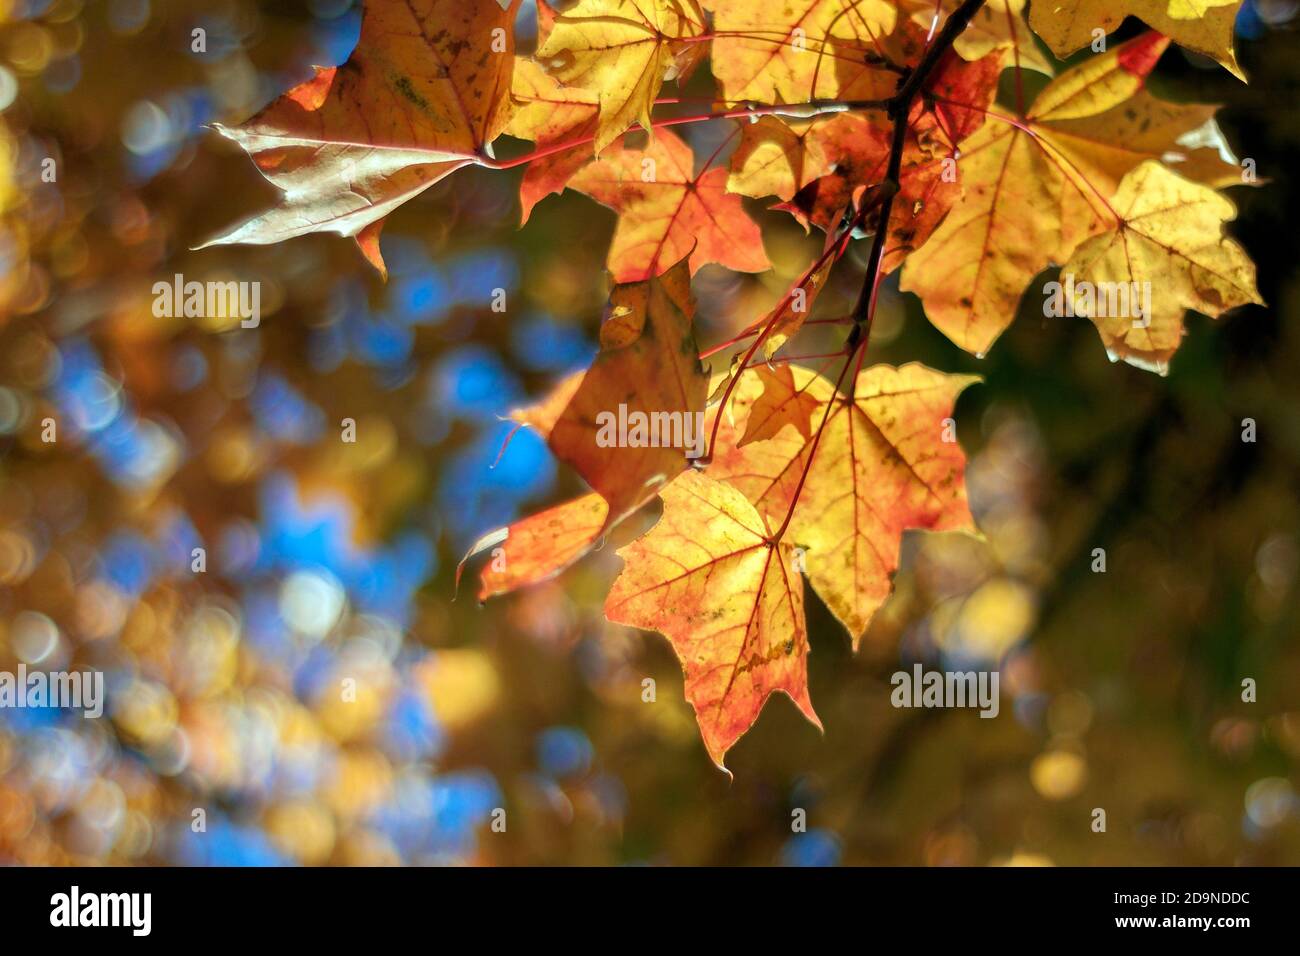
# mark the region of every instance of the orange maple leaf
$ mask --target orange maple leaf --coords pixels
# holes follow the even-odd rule
[[[569,464],[609,503],[609,522],[617,522],[651,498],[660,486],[686,467],[693,446],[704,440],[701,427],[708,380],[699,358],[693,330],[694,307],[687,264],[684,259],[660,277],[615,287],[610,297],[610,311],[600,331],[601,349],[549,432],[548,442],[556,457]],[[660,440],[633,441],[608,427],[638,416],[649,423],[661,420],[677,423],[679,444]]]
[[[538,158],[529,163],[520,186],[523,224],[527,222],[536,203],[550,194],[562,192],[569,180],[592,157],[593,144],[582,140],[594,137],[597,127],[598,103],[596,95],[582,88],[562,86],[533,61],[520,58],[516,64],[512,96],[518,106],[506,131],[509,135],[534,141],[540,151],[569,143],[579,144]]]
[[[662,275],[649,280],[615,286],[600,332],[600,350],[588,369],[565,377],[538,403],[511,411],[509,418],[542,434],[557,458],[571,465],[606,500],[608,513],[601,531],[607,530],[655,496],[659,488],[686,467],[692,453],[701,448],[705,437],[701,426],[709,380],[699,357],[693,330],[694,303],[686,260],[682,260]],[[636,418],[649,422],[667,421],[671,441],[655,440],[627,442],[610,425]]]
[[[618,552],[627,564],[609,592],[604,611],[611,622],[661,631],[669,639],[683,667],[686,696],[694,708],[707,751],[721,769],[727,751],[753,724],[770,694],[785,692],[809,721],[821,728],[808,693],[806,659],[809,650],[804,612],[802,580],[791,564],[791,546],[770,541],[771,530],[739,490],[698,472],[687,472],[663,490],[664,514],[651,531]]]
[[[744,433],[736,444],[739,449],[753,442],[773,438],[789,424],[806,440],[811,438],[816,414],[823,404],[807,387],[807,383],[802,387],[795,382],[794,374],[788,364],[773,367],[763,364],[753,370],[762,392],[749,408]]]
[[[664,271],[667,266],[689,256],[692,274],[706,263],[715,262],[737,271],[760,272],[770,268],[759,228],[744,210],[739,196],[726,192],[727,170],[716,166],[695,174],[693,153],[688,145],[672,132],[660,130],[643,151],[620,145],[612,147],[571,179],[568,186],[587,194],[620,214],[608,257],[608,266],[617,283],[646,280]]]
[[[593,492],[530,516],[482,536],[469,550],[457,567],[456,582],[458,587],[466,561],[492,548],[492,556],[480,573],[479,601],[546,581],[560,573],[589,552],[604,532],[609,512],[607,503],[601,495]]]

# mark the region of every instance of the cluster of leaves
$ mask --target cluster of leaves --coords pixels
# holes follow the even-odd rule
[[[982,355],[1007,326],[1033,277],[1055,264],[1083,285],[1150,284],[1149,314],[1139,323],[1074,302],[1095,324],[1111,356],[1162,371],[1180,343],[1187,308],[1213,316],[1258,299],[1252,262],[1222,231],[1235,209],[1217,190],[1243,179],[1213,122],[1214,107],[1165,102],[1145,90],[1145,80],[1174,40],[1240,75],[1231,46],[1236,2],[1035,0],[1026,20],[1023,0],[606,0],[582,0],[559,12],[538,0],[539,43],[532,58],[515,54],[513,30],[521,0],[369,0],[355,54],[288,92],[240,128],[222,128],[284,193],[280,204],[213,241],[267,243],[321,230],[351,236],[382,273],[379,233],[387,213],[462,166],[527,167],[520,190],[525,223],[537,201],[570,187],[619,214],[607,262],[614,286],[594,362],[535,406],[514,412],[592,487],[590,493],[485,536],[475,549],[495,552],[480,578],[483,599],[552,577],[593,549],[609,530],[658,496],[664,515],[652,530],[619,553],[626,563],[605,604],[609,620],[664,632],[677,652],[707,750],[718,766],[774,691],[783,691],[817,724],[807,685],[803,575],[857,642],[889,593],[905,529],[974,531],[951,415],[959,393],[975,379],[913,365],[864,367],[879,283],[891,272],[920,299],[931,322],[963,349]],[[691,275],[707,262],[745,273],[769,269],[760,231],[741,198],[766,199],[827,236],[822,250],[775,307],[731,340],[702,352],[696,340]],[[861,294],[851,315],[826,320],[847,330],[837,378],[795,364],[782,350],[804,325],[819,290],[859,236],[869,243]],[[691,463],[680,447],[602,447],[597,417],[620,407],[649,416],[705,416],[708,453]],[[663,85],[683,82],[708,59],[718,95],[705,113],[683,115]],[[731,137],[703,162],[671,127],[713,121],[735,124]],[[1156,29],[1107,48],[1104,39],[1129,13]],[[516,159],[496,159],[492,146],[502,133],[536,145]],[[1034,34],[1058,57],[1100,49],[1057,75]],[[701,358],[734,349],[727,372],[710,375]],[[996,97],[1004,71],[1014,71],[1012,104]]]

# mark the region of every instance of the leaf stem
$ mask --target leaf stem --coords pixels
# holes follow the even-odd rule
[[[714,423],[706,455],[696,460],[697,466],[704,467],[711,462],[722,418],[722,412],[741,377],[750,364],[757,350],[784,314],[785,310],[793,299],[796,290],[803,287],[827,261],[833,258],[837,260],[843,255],[854,230],[860,222],[860,216],[845,227],[842,232],[834,241],[828,242],[822,254],[804,273],[797,284],[790,289],[779,303],[762,327],[747,350],[735,373],[730,379],[719,403],[719,414]]]
[[[834,113],[888,108],[889,100],[816,100],[804,103],[784,104],[760,104],[748,103],[744,106],[725,110],[652,120],[651,127],[657,129],[721,119],[734,119],[777,115],[803,119]],[[538,148],[512,159],[496,161],[485,157],[478,160],[480,164],[494,170],[508,170],[553,155],[591,144],[597,139],[594,132],[588,135]]]
[[[700,359],[706,359],[735,346],[746,339],[759,333],[761,327],[751,327],[738,333],[729,339],[701,352]],[[805,320],[804,326],[822,325],[845,324],[850,320],[846,315],[841,317]]]
[[[833,392],[828,400],[820,423],[814,435],[798,482],[791,496],[791,502],[781,526],[769,540],[770,544],[775,545],[781,541],[791,521],[810,471],[816,452],[832,411],[840,399],[841,388],[849,368],[853,363],[859,348],[865,353],[865,341],[856,345],[847,353]]]

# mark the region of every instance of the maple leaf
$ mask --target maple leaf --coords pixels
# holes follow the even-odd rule
[[[878,114],[841,114],[816,124],[796,149],[818,153],[829,168],[828,172],[803,186],[790,201],[776,206],[792,214],[805,228],[814,225],[828,233],[842,225],[847,210],[857,209],[869,188],[884,180],[888,165],[892,125]],[[910,159],[916,157],[916,139],[909,134]]]
[[[881,268],[887,273],[898,267],[912,250],[924,244],[960,196],[962,189],[955,170],[961,144],[985,123],[985,111],[991,106],[1004,53],[996,50],[978,61],[967,62],[954,55],[945,56],[928,87],[935,103],[919,102],[913,106],[906,129],[899,175],[899,193],[891,211],[890,232]],[[811,223],[828,232],[834,229],[849,205],[859,209],[868,184],[879,184],[887,177],[893,140],[893,124],[878,112],[839,115],[816,125],[806,137],[807,149],[817,149],[834,169],[804,188],[792,202],[781,206],[806,224]]]
[[[1080,185],[1065,175],[1031,136],[1023,135],[1017,127],[990,126],[971,139],[960,163],[965,193],[944,222],[904,265],[899,288],[920,295],[928,320],[959,346],[982,357],[1014,318],[1016,307],[1029,281],[1055,259],[1064,258],[1075,244],[1063,235],[1068,223],[1079,228],[1078,240],[1102,226]]]
[[[883,41],[894,29],[897,17],[894,4],[885,0],[786,0],[781,5],[742,0],[705,0],[704,5],[714,13],[713,71],[729,102],[754,101],[765,103],[801,103],[815,98],[867,100],[884,98],[893,91],[897,74],[880,68],[887,52]]]
[[[1242,171],[1215,122],[1216,105],[1166,102],[1139,88],[1118,106],[1082,116],[1070,116],[1052,112],[1040,115],[1039,121],[1046,125],[1049,147],[1074,169],[1087,171],[1089,181],[1106,195],[1113,194],[1123,176],[1147,159],[1162,160],[1188,178],[1216,187],[1242,184]]]
[[[600,331],[600,351],[575,388],[571,379],[561,384],[561,392],[573,392],[548,429],[548,443],[557,458],[569,464],[608,502],[607,524],[611,526],[648,501],[662,485],[688,465],[688,440],[699,444],[704,437],[694,431],[704,409],[708,380],[698,355],[692,324],[694,309],[687,264],[684,259],[659,278],[614,287],[610,312]],[[606,424],[612,419],[631,421],[635,414],[650,420],[662,415],[681,424],[682,444],[610,443]],[[547,412],[534,420],[544,426],[550,416]],[[559,403],[552,400],[547,407],[553,410]]]
[[[764,116],[752,123],[746,123],[742,129],[741,140],[731,158],[726,190],[755,198],[773,195],[788,201],[803,187],[826,174],[832,165],[819,139],[810,137],[814,124],[810,122],[788,123],[775,116]]]
[[[978,60],[995,51],[1006,50],[1010,52],[1007,58],[1009,66],[1018,66],[1051,76],[1056,72],[1034,43],[1032,31],[1024,15],[1025,0],[987,0],[975,14],[966,28],[955,40],[952,48],[966,60]],[[909,10],[915,23],[928,28],[939,10],[945,18],[950,16],[960,4],[960,0],[944,0],[937,6],[934,0],[902,0],[902,5]]]
[[[704,33],[704,18],[695,0],[582,0],[570,10],[555,17],[547,36],[537,52],[537,59],[547,64],[549,72],[565,84],[580,87],[599,98],[599,115],[594,147],[600,153],[634,123],[650,131],[650,111],[664,81],[686,71],[705,49],[703,44],[689,42]]]
[[[617,552],[626,564],[606,599],[605,614],[611,622],[660,631],[669,639],[684,671],[686,697],[695,711],[705,746],[714,763],[723,769],[726,752],[754,723],[768,697],[777,690],[789,696],[807,719],[822,729],[808,693],[806,660],[809,651],[803,603],[803,582],[791,564],[791,546],[770,541],[771,529],[737,489],[700,473],[687,471],[662,491],[664,510],[659,522],[645,535]]]
[[[542,434],[556,457],[574,467],[595,491],[481,536],[457,566],[457,584],[467,561],[486,550],[500,548],[481,572],[480,600],[543,581],[558,574],[591,551],[605,533],[648,502],[689,463],[687,440],[703,451],[703,416],[708,379],[699,359],[692,326],[694,308],[687,265],[684,259],[659,278],[615,287],[600,333],[600,350],[589,369],[567,376],[539,403],[511,411],[509,418]],[[609,423],[636,419],[680,421],[683,443],[607,441],[621,436],[610,430]]]
[[[571,178],[569,187],[587,194],[620,214],[608,257],[608,266],[616,282],[637,282],[657,275],[669,264],[689,256],[692,273],[711,261],[737,271],[760,272],[770,268],[759,228],[743,209],[740,197],[726,192],[727,170],[718,166],[694,173],[694,155],[687,144],[671,132],[660,130],[643,151],[615,145]]]
[[[509,92],[514,61],[513,25],[519,1],[465,4],[459,0],[412,0],[400,3],[367,2],[359,42],[351,57],[341,67],[317,68],[314,77],[286,93],[240,127],[213,127],[240,145],[253,159],[262,175],[284,192],[278,205],[197,247],[233,243],[266,244],[321,231],[354,237],[367,260],[386,275],[378,238],[386,215],[458,168],[484,160],[484,149],[504,129],[510,109]]]
[[[1113,229],[1083,242],[1061,270],[1074,278],[1077,289],[1122,288],[1137,296],[1142,283],[1147,283],[1149,314],[1135,321],[1131,309],[1115,309],[1099,301],[1074,302],[1076,314],[1088,316],[1096,324],[1110,355],[1140,366],[1163,372],[1183,335],[1183,314],[1189,307],[1216,318],[1228,309],[1248,303],[1263,304],[1255,285],[1255,268],[1240,245],[1222,235],[1222,224],[1236,217],[1234,204],[1208,187],[1183,178],[1151,160],[1127,174],[1111,204],[1118,217]]]
[[[1029,23],[1036,34],[1045,41],[1057,57],[1063,59],[1094,42],[1096,29],[1108,34],[1118,28],[1126,16],[1133,15],[1187,49],[1215,59],[1236,76],[1245,79],[1236,61],[1233,40],[1234,25],[1242,0],[1037,0],[1030,5]]]
[[[982,356],[1008,325],[1030,280],[1049,265],[1064,262],[1082,240],[1103,231],[1112,217],[1106,204],[1124,173],[1152,157],[1164,157],[1213,182],[1224,182],[1229,165],[1206,157],[1206,150],[1184,148],[1179,141],[1206,124],[1206,106],[1179,107],[1163,103],[1142,90],[1144,80],[1169,44],[1168,39],[1149,32],[1062,73],[1040,93],[1023,119],[997,116],[965,141],[958,169],[965,190],[945,221],[907,261],[900,286],[921,296],[929,320],[962,348]],[[1131,131],[1133,135],[1118,147],[1105,142],[1107,128]]]
[[[532,405],[511,410],[507,417],[520,425],[532,428],[545,438],[549,436],[555,424],[566,409],[585,378],[586,370],[581,370],[565,377],[540,401]]]
[[[476,555],[492,548],[493,556],[480,573],[479,601],[549,580],[590,552],[606,529],[609,506],[600,494],[593,492],[533,515],[484,535],[472,546],[458,565],[455,581],[458,587],[465,563]]]
[[[805,404],[766,440],[748,443],[734,439],[748,431],[751,418],[762,415],[768,399],[764,383],[744,378],[733,396],[730,413],[719,430],[718,447],[707,474],[736,486],[770,524],[779,525],[794,506],[786,537],[805,549],[808,580],[857,643],[891,589],[903,532],[908,529],[975,531],[964,489],[965,458],[951,431],[953,407],[959,394],[979,378],[939,373],[913,363],[897,368],[881,364],[860,372],[850,397],[836,394],[831,383],[807,369],[790,367],[795,391],[816,401],[816,408]],[[815,447],[796,419],[806,411],[821,436]],[[807,467],[807,477],[801,488],[798,480]]]
[[[596,94],[579,87],[566,87],[550,76],[535,61],[519,58],[515,68],[512,95],[517,107],[505,131],[511,136],[534,141],[539,150],[594,137],[597,125],[598,107]],[[543,155],[529,163],[520,186],[522,224],[527,222],[536,203],[550,194],[562,192],[571,177],[588,161],[594,149],[589,141],[549,155]]]
[[[806,386],[801,388],[795,381],[794,374],[788,365],[776,366],[760,365],[754,371],[762,392],[748,409],[744,432],[737,444],[738,449],[751,443],[776,437],[786,425],[793,426],[806,442],[811,439],[814,420],[823,403]]]

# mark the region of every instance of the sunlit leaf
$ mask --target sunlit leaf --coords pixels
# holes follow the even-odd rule
[[[699,473],[687,472],[663,490],[664,515],[649,533],[618,552],[627,564],[610,591],[604,610],[610,621],[660,631],[670,640],[684,670],[686,697],[693,706],[709,756],[722,768],[727,750],[752,726],[769,695],[780,690],[791,698],[810,723],[822,727],[808,695],[806,659],[809,651],[804,617],[802,580],[790,565],[791,546],[770,542],[770,528],[738,490]]]
[[[356,238],[365,256],[382,274],[385,269],[378,242],[385,216],[458,168],[482,161],[484,148],[505,128],[510,108],[508,95],[514,62],[513,25],[519,0],[465,4],[459,0],[412,0],[408,3],[368,2],[357,49],[343,66],[318,69],[313,78],[288,92],[239,127],[214,126],[248,152],[264,176],[284,192],[279,205],[209,240],[205,245],[233,243],[268,244],[322,230]]]

